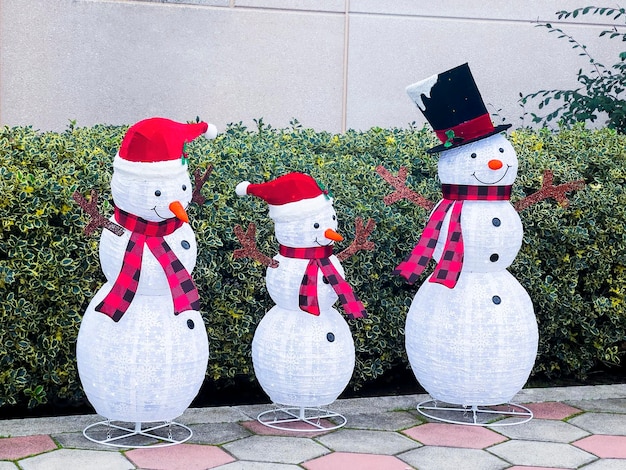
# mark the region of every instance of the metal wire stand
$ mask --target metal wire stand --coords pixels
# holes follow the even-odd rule
[[[105,420],[88,426],[83,431],[83,435],[89,440],[93,442],[114,447],[131,448],[143,448],[147,447],[154,448],[170,446],[185,442],[191,438],[193,434],[192,430],[186,426],[175,422],[163,422],[162,424],[144,423],[150,426],[144,429],[141,422],[134,423],[134,428],[132,427],[133,423],[128,423],[129,426],[109,420]],[[104,438],[98,437],[98,435],[104,435]],[[165,431],[160,433],[157,431]]]
[[[296,432],[305,432],[328,431],[343,427],[347,421],[343,415],[332,411],[319,408],[295,407],[280,407],[278,406],[273,409],[260,413],[257,418],[258,422],[271,428]]]
[[[491,427],[506,426],[521,424],[527,422],[533,418],[533,412],[529,409],[521,405],[513,403],[488,407],[482,407],[475,405],[470,406],[454,405],[436,401],[431,399],[421,402],[417,406],[418,412],[427,417],[436,420],[448,423]],[[517,418],[515,419],[503,419],[505,418]]]

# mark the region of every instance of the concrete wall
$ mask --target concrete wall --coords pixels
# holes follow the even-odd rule
[[[86,127],[95,123],[128,124],[156,114],[185,121],[199,116],[223,128],[227,123],[243,121],[248,126],[259,116],[275,127],[286,127],[294,116],[305,126],[338,133],[348,128],[405,127],[412,121],[425,122],[404,91],[408,84],[468,61],[488,108],[515,125],[521,124],[518,96],[545,88],[574,88],[576,70],[589,65],[567,42],[535,26],[536,21],[557,24],[554,11],[585,6],[580,0],[440,0],[436,2],[409,0],[0,0],[0,125],[30,125],[43,130],[63,130],[71,119]],[[624,47],[621,41],[597,37],[611,19],[587,15],[559,25],[575,36],[599,62],[612,65]]]

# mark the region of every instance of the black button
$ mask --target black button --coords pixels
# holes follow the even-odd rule
[[[188,319],[187,321],[187,325],[190,330],[194,329],[195,325],[193,321],[194,320]]]
[[[501,220],[498,218],[494,218],[492,219],[492,223],[495,227],[499,227],[501,224]]]
[[[499,255],[494,253],[490,256],[490,260],[491,262],[495,262],[498,261],[499,257]]]
[[[186,240],[182,240],[181,243],[182,248],[184,248],[186,250],[190,249],[190,243]]]
[[[497,305],[499,305],[501,302],[501,298],[498,296],[493,296],[492,299],[493,303]]]
[[[332,332],[328,332],[330,333],[327,333],[326,337],[329,342],[334,342],[335,338],[335,336]]]

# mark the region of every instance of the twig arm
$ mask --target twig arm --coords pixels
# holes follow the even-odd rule
[[[342,261],[352,256],[361,250],[372,250],[375,248],[375,244],[368,239],[375,228],[376,224],[374,220],[370,218],[364,226],[362,217],[357,217],[355,220],[355,237],[349,247],[337,254],[337,258]]]
[[[201,194],[201,190],[213,170],[213,166],[211,164],[202,175],[200,168],[197,168],[194,172],[194,189],[192,195],[192,201],[199,205],[206,203],[206,198]]]
[[[101,227],[107,229],[116,235],[122,236],[125,230],[120,226],[111,221],[100,214],[97,206],[98,198],[98,194],[93,188],[90,193],[91,197],[89,202],[79,191],[75,191],[72,196],[73,198],[85,212],[89,215],[91,219],[87,226],[84,229],[85,234],[90,235],[98,228]]]
[[[239,224],[234,227],[234,233],[241,244],[243,248],[236,249],[233,253],[233,258],[251,258],[258,261],[265,266],[274,268],[278,267],[278,261],[265,255],[257,248],[255,236],[256,236],[256,226],[254,223],[250,223],[245,233],[243,229]]]
[[[568,192],[582,189],[585,185],[584,179],[570,182],[556,186],[553,183],[553,172],[550,170],[545,170],[543,174],[543,182],[540,190],[518,201],[514,205],[515,209],[519,212],[542,200],[549,198],[554,198],[561,206],[566,207],[569,203],[566,194]]]
[[[431,210],[435,204],[431,201],[418,194],[406,186],[407,168],[403,167],[400,168],[397,176],[393,176],[388,170],[381,165],[376,168],[376,172],[388,183],[395,188],[394,192],[384,197],[383,200],[386,205],[391,205],[402,199],[407,199],[419,206],[427,210]]]

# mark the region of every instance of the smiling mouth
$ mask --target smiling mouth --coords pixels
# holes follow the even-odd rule
[[[498,183],[507,175],[508,171],[511,167],[510,165],[507,165],[507,167],[503,175],[497,180],[493,182],[486,182],[479,179],[476,175],[476,173],[473,173],[472,175],[476,180],[482,184],[489,185],[493,185]]]
[[[315,243],[319,245],[320,246],[329,246],[333,244],[335,242],[331,241],[329,243],[325,244],[321,244],[316,237],[315,242]]]
[[[154,211],[157,216],[163,220],[167,220],[168,218],[169,217],[164,217],[160,215],[157,211],[156,206],[151,209]],[[188,206],[184,208],[186,209],[184,210],[186,210]]]

